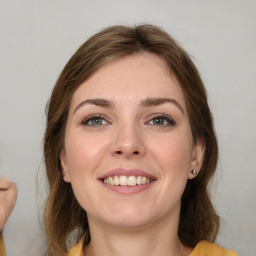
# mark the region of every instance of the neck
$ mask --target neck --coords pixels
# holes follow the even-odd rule
[[[101,224],[99,227],[90,227],[91,238],[91,242],[85,249],[84,256],[126,256],[130,255],[137,256],[152,256],[154,255],[169,256],[173,255],[178,256],[182,256],[189,255],[191,248],[187,248],[183,246],[178,237],[178,227],[169,222],[170,223],[159,223],[153,226],[149,225],[134,229],[119,229],[111,227],[104,228]]]

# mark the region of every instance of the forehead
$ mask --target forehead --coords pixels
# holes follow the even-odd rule
[[[165,62],[156,55],[148,53],[143,53],[119,58],[104,65],[91,75],[87,80],[82,83],[74,93],[72,99],[72,103],[78,103],[86,98],[104,98],[116,101],[122,101],[126,100],[129,101],[138,99],[139,100],[149,97],[174,97],[181,102],[179,103],[185,107],[184,95],[181,88],[176,78],[170,71]]]

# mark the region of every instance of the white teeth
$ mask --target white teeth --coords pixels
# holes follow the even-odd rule
[[[143,177],[139,176],[137,178],[137,184],[140,185],[142,184],[142,178]]]
[[[137,180],[135,176],[129,176],[128,179],[128,186],[135,186],[137,184]]]
[[[124,186],[129,186],[142,185],[150,183],[152,180],[144,176],[137,176],[139,177],[133,176],[127,176],[121,175],[123,176],[114,176],[106,178],[103,180],[104,184],[112,185],[119,186],[117,185]]]
[[[114,185],[119,185],[120,181],[119,182],[119,177],[118,176],[114,176]]]
[[[128,178],[125,176],[120,176],[120,185],[128,185]]]
[[[142,181],[141,182],[142,184],[146,184],[147,177],[146,179],[146,177],[142,177]]]
[[[110,185],[114,185],[114,181],[113,177],[109,177],[109,183]]]

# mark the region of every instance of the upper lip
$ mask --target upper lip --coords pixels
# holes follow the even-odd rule
[[[107,178],[111,176],[144,176],[150,179],[154,180],[158,179],[156,177],[142,170],[138,169],[130,169],[122,168],[118,168],[109,171],[98,177],[98,179],[102,180],[103,179]]]

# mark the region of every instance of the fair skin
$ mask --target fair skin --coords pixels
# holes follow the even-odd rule
[[[5,224],[13,209],[16,202],[17,196],[17,188],[15,184],[9,180],[3,177],[0,177],[0,233],[3,229]]]
[[[201,141],[193,142],[184,96],[180,87],[174,76],[169,73],[164,62],[154,55],[147,53],[143,53],[118,59],[103,66],[97,71],[76,90],[72,98],[66,128],[64,148],[60,155],[64,180],[71,183],[77,200],[87,213],[91,237],[91,242],[85,249],[84,255],[89,256],[112,255],[116,256],[189,255],[192,249],[184,247],[181,243],[178,236],[178,227],[181,197],[186,185],[187,180],[196,177],[191,173],[192,169],[200,170],[203,158],[204,145]]]

